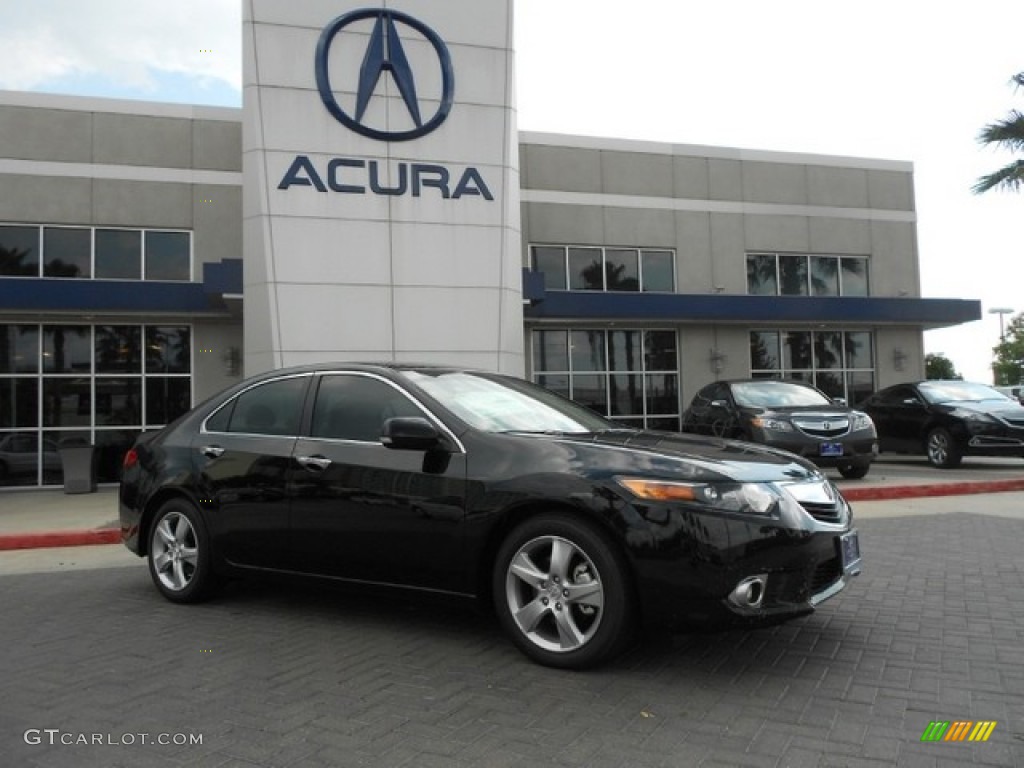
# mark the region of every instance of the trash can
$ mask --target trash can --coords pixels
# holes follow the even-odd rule
[[[92,493],[96,491],[96,454],[95,447],[83,438],[72,438],[61,441],[59,446],[64,482],[64,494]]]

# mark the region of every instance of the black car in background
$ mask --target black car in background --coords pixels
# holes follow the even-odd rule
[[[875,428],[869,416],[832,399],[811,385],[798,381],[772,379],[723,380],[707,385],[697,393],[683,415],[683,432],[718,436],[764,444],[795,453],[823,467],[835,467],[845,478],[861,478],[866,475],[878,451]]]
[[[344,364],[273,371],[245,381],[206,402],[159,432],[142,435],[125,457],[120,495],[121,536],[129,550],[147,558],[155,586],[169,601],[192,602],[208,596],[223,576],[269,571],[471,597],[492,605],[512,641],[531,659],[552,666],[578,668],[598,663],[620,649],[638,620],[660,623],[725,618],[750,623],[800,616],[840,591],[860,568],[858,539],[847,502],[817,468],[789,454],[742,443],[623,428],[543,388],[511,377],[447,368]]]
[[[865,400],[860,406],[875,420],[882,451],[927,455],[930,464],[940,468],[957,467],[965,455],[984,456],[1024,456],[1024,406],[987,385],[956,380],[930,380],[896,385],[879,391]]]

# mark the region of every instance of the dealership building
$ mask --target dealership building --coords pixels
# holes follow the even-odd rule
[[[521,132],[515,122],[511,1],[454,0],[439,7],[389,2],[386,10],[320,0],[301,4],[247,2],[244,21],[244,108],[235,109],[0,91],[0,486],[51,486],[62,482],[61,445],[95,445],[99,482],[117,481],[121,454],[137,432],[157,428],[244,375],[292,364],[348,360],[390,360],[470,366],[525,376],[629,425],[674,430],[695,391],[714,380],[754,376],[800,378],[853,403],[882,386],[924,375],[923,331],[980,319],[980,301],[921,297],[912,166],[905,162]]]

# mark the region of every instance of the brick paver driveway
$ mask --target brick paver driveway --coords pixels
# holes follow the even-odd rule
[[[582,674],[534,667],[505,642],[490,619],[463,605],[361,595],[288,584],[238,584],[213,603],[174,607],[157,596],[143,567],[0,577],[0,674],[0,764],[15,766],[129,766],[250,768],[254,766],[456,766],[898,766],[1024,765],[1024,520],[965,513],[860,520],[866,571],[847,591],[809,617],[770,629],[646,638],[614,665]],[[932,720],[998,721],[988,743],[920,743],[921,735]],[[141,744],[144,739],[180,740],[199,735],[202,744]]]

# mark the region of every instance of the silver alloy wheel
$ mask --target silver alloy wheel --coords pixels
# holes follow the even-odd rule
[[[161,519],[155,529],[151,544],[150,551],[154,572],[163,586],[169,590],[179,592],[189,586],[196,572],[198,560],[198,546],[196,533],[192,524],[184,514],[172,510]]]
[[[928,457],[932,464],[939,467],[944,467],[948,463],[950,456],[950,437],[945,431],[939,430],[935,430],[928,435],[927,450]]]
[[[603,618],[605,597],[601,578],[593,562],[582,549],[567,539],[556,536],[542,536],[526,542],[510,561],[505,577],[505,591],[509,611],[520,632],[540,649],[556,652],[570,652],[585,646],[594,636]]]

